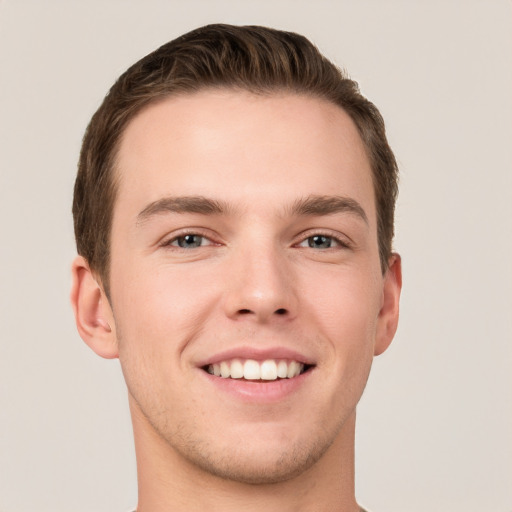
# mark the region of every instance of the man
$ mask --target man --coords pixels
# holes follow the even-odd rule
[[[119,358],[128,388],[138,468],[139,512],[214,510],[352,511],[360,510],[354,497],[354,436],[356,407],[367,380],[373,356],[386,350],[396,331],[401,280],[400,257],[391,251],[397,171],[378,110],[358,92],[358,86],[327,61],[305,37],[266,28],[216,25],[199,28],[165,45],[135,64],[119,78],[92,119],[83,141],[73,207],[78,254],[73,266],[72,302],[80,335],[95,352],[106,358]]]

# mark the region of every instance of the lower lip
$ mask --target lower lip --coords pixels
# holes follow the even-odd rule
[[[266,403],[280,402],[299,390],[311,375],[313,368],[296,377],[288,379],[282,379],[271,381],[248,381],[241,379],[235,379],[218,377],[210,374],[202,370],[200,370],[212,385],[222,392],[232,395],[236,399],[247,402]]]

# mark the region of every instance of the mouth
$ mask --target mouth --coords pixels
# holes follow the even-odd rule
[[[233,379],[249,381],[273,381],[287,379],[292,379],[309,371],[313,368],[313,365],[303,363],[296,360],[280,359],[267,359],[260,361],[253,359],[236,359],[225,360],[203,366],[202,369],[211,375],[225,379]]]

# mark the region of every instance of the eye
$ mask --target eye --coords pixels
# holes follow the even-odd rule
[[[207,238],[201,235],[195,234],[184,234],[186,235],[179,236],[169,241],[166,245],[177,247],[185,249],[191,249],[206,245],[210,245],[211,243]]]
[[[300,247],[306,247],[316,249],[321,249],[340,248],[348,247],[348,244],[343,242],[335,237],[324,234],[316,234],[306,238],[300,243],[297,245]]]
[[[307,242],[309,247],[314,248],[324,249],[332,247],[333,241],[332,237],[330,237],[323,235],[316,235],[307,238]]]

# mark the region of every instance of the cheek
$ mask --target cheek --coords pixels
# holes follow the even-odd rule
[[[350,323],[366,320],[373,316],[377,316],[379,310],[380,296],[382,292],[381,279],[368,269],[364,268],[347,267],[335,267],[331,270],[319,269],[316,273],[310,272],[304,273],[299,293],[305,298],[309,297],[310,304],[317,304],[317,309],[321,309],[324,315],[334,321],[344,319],[351,319]]]
[[[148,414],[156,413],[165,407],[166,400],[170,400],[174,390],[181,388],[179,377],[184,367],[182,353],[186,346],[199,335],[201,328],[201,312],[205,310],[199,305],[212,302],[207,296],[208,290],[187,278],[185,272],[172,272],[163,268],[152,268],[149,272],[124,273],[132,278],[115,284],[112,290],[112,296],[119,348],[119,358],[128,388],[131,394]]]
[[[218,286],[211,277],[211,273],[190,272],[185,269],[163,265],[143,268],[137,273],[129,273],[125,268],[123,273],[132,278],[116,282],[112,288],[113,302],[115,306],[116,322],[121,351],[125,345],[135,345],[131,348],[138,352],[144,350],[146,357],[150,354],[154,356],[179,353],[188,342],[198,333],[204,321],[216,304]]]
[[[379,276],[366,268],[358,269],[351,267],[342,268],[338,267],[327,273],[324,269],[316,274],[309,273],[307,279],[303,279],[299,292],[308,299],[302,303],[303,310],[311,318],[311,322],[319,328],[318,336],[327,339],[334,354],[332,360],[349,368],[359,367],[360,359],[372,359],[378,316],[380,308],[381,284]]]

